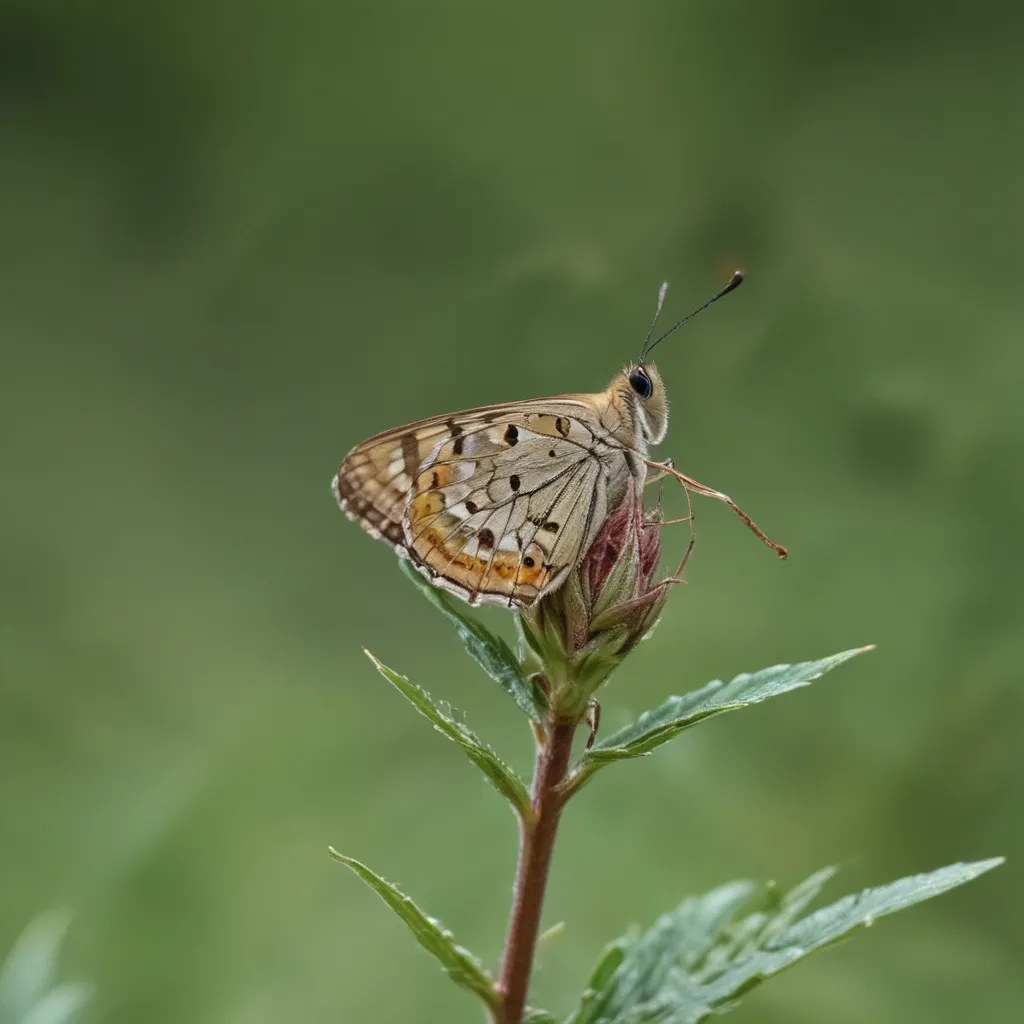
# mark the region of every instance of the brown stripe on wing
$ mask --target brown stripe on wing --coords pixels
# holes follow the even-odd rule
[[[405,474],[412,480],[429,451],[421,456],[420,452],[421,445],[414,434],[408,433],[401,438],[401,449]],[[431,449],[435,446],[431,444]]]

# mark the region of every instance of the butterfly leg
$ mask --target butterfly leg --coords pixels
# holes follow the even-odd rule
[[[695,535],[691,526],[691,530],[688,544],[680,563],[674,575],[662,582],[669,584],[685,582],[683,576],[689,559],[695,544]]]
[[[675,466],[670,458],[664,464],[654,463],[647,463],[648,467],[659,466],[659,471],[645,478],[644,487],[657,483],[662,484],[664,480],[670,476],[670,472]],[[659,526],[674,525],[683,522],[691,521],[692,517],[692,505],[688,516],[667,520],[659,520]],[[660,514],[661,509],[662,487],[659,485],[655,511]]]
[[[645,463],[650,468],[658,469],[656,472],[647,476],[644,482],[645,487],[651,484],[662,481],[670,475],[670,471],[675,468],[673,461],[670,457],[664,464],[652,462]]]
[[[660,466],[659,471],[648,477],[644,483],[644,487],[656,483],[661,483],[670,476],[674,466],[673,460],[669,459],[663,464],[655,463],[647,463],[648,466]],[[660,520],[660,526],[666,526],[691,521],[693,517],[692,505],[689,500],[688,492],[686,492],[690,509],[688,515],[668,520]],[[662,491],[659,486],[657,504],[657,508],[660,512]]]
[[[674,575],[663,582],[668,584],[684,582],[683,576],[689,559],[695,545],[694,521],[695,517],[691,498],[689,492],[684,490],[688,506],[688,515],[675,520],[671,520],[662,525],[685,521],[689,523],[689,540],[683,556]]]
[[[675,574],[664,582],[668,583],[683,582],[683,574],[695,544],[695,534],[694,527],[695,515],[689,490],[684,487],[684,491],[688,507],[688,512],[686,516],[661,522],[661,526],[672,525],[682,522],[689,522],[689,539],[687,547]],[[674,463],[671,458],[662,464],[656,464],[662,466],[658,479],[674,474]],[[659,510],[660,508],[660,489],[659,491]]]
[[[685,475],[667,464],[657,463],[647,461],[647,465],[658,470],[662,470],[675,477],[683,486],[686,492],[714,498],[724,503],[733,510],[745,524],[764,544],[772,549],[783,559],[787,558],[788,553],[786,548],[772,541],[736,503],[726,495]]]

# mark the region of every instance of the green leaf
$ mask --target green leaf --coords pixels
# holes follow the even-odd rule
[[[504,796],[523,819],[529,817],[531,810],[530,797],[526,786],[511,768],[507,765],[463,723],[437,705],[426,691],[381,663],[370,651],[365,652],[380,674],[395,686],[417,710],[433,724],[437,730],[453,741],[484,774],[498,792]]]
[[[349,867],[402,919],[420,945],[437,959],[445,971],[457,985],[475,994],[492,1010],[499,1006],[500,998],[491,980],[476,957],[455,942],[453,936],[435,919],[428,916],[408,897],[395,886],[378,875],[359,861],[341,854],[332,847],[329,851],[332,857]]]
[[[458,600],[431,584],[405,559],[399,559],[401,569],[421,592],[452,624],[470,655],[515,701],[520,708],[534,721],[541,722],[546,705],[546,700],[541,690],[526,678],[517,659],[506,642],[493,634],[467,612]]]
[[[694,1024],[731,1007],[740,996],[813,952],[836,943],[860,927],[868,927],[881,917],[908,907],[970,881],[1002,863],[1002,857],[969,864],[960,863],[851,895],[803,917],[799,917],[834,872],[830,868],[814,875],[780,898],[771,887],[743,881],[730,883],[697,898],[690,898],[662,917],[641,937],[628,939],[623,957],[597,993],[588,988],[578,1009],[565,1024]],[[598,964],[607,961],[607,950]]]
[[[754,882],[738,881],[724,885],[698,898],[689,898],[673,911],[661,916],[649,930],[633,942],[621,962],[598,993],[585,1003],[586,992],[574,1024],[601,1024],[631,1020],[629,1014],[657,997],[667,983],[672,972],[680,968],[691,969],[698,965],[718,936],[735,918],[740,909],[749,903],[760,890]]]
[[[565,1024],[575,1024],[582,1019],[591,1003],[598,998],[609,983],[613,975],[636,944],[640,936],[639,929],[634,929],[625,935],[609,943],[601,953],[581,996],[579,1008],[565,1021]]]
[[[549,1012],[533,1008],[527,1007],[522,1018],[522,1024],[558,1024],[557,1019]]]
[[[874,649],[870,646],[843,652],[819,660],[789,665],[776,665],[751,674],[741,674],[727,684],[716,680],[693,692],[670,698],[658,707],[644,713],[633,722],[600,740],[582,756],[566,788],[570,790],[578,789],[597,769],[608,763],[645,756],[689,727],[719,714],[749,706],[804,686],[859,654]]]

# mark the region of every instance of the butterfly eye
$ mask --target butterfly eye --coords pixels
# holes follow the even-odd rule
[[[632,370],[629,377],[629,382],[634,391],[643,398],[646,399],[650,397],[653,390],[653,386],[650,377],[640,368]]]

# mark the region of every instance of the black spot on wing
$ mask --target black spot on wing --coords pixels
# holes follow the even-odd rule
[[[381,527],[381,533],[388,541],[395,545],[401,545],[405,547],[405,540],[404,533],[400,524],[394,521],[390,521]]]

